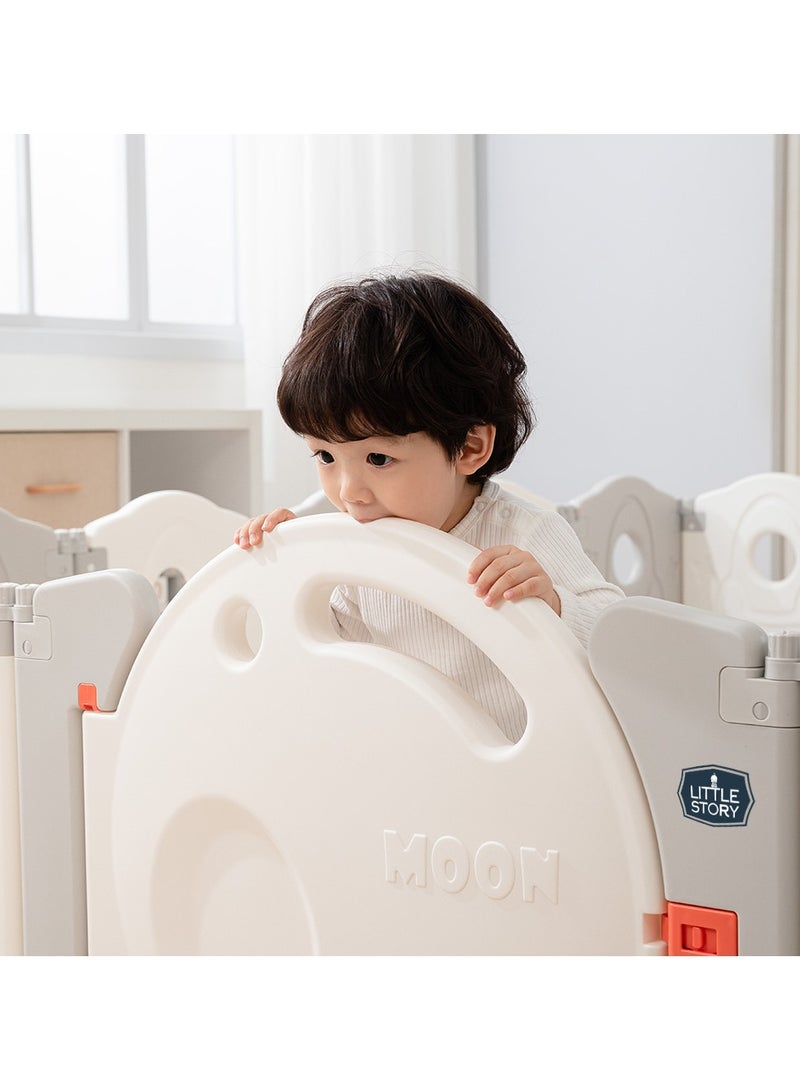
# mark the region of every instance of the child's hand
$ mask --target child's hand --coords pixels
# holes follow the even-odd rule
[[[560,616],[561,603],[550,578],[532,554],[509,545],[492,547],[484,550],[477,556],[468,569],[467,582],[475,585],[475,593],[483,598],[486,605],[491,606],[502,600],[516,601],[529,597],[540,598]]]
[[[268,514],[259,516],[250,520],[236,531],[234,537],[234,543],[246,550],[255,545],[260,545],[263,539],[263,534],[271,532],[280,523],[296,518],[293,512],[284,508],[279,508]]]

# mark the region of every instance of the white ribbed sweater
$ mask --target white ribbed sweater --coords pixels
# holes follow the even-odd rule
[[[369,587],[337,586],[330,601],[335,624],[344,639],[369,642],[394,649],[427,663],[457,682],[489,713],[512,742],[520,739],[525,727],[525,710],[519,695],[493,663],[464,636],[432,612],[398,596]],[[584,552],[571,526],[555,510],[543,509],[504,491],[496,482],[487,482],[470,510],[450,533],[481,550],[497,545],[514,545],[531,553],[549,575],[561,601],[561,617],[585,648],[595,619],[604,607],[624,596],[622,590],[605,580]],[[472,593],[465,577],[465,593]]]

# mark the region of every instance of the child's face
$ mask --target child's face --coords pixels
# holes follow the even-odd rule
[[[480,486],[468,483],[466,474],[474,472],[473,463],[460,458],[453,463],[439,444],[426,433],[420,432],[402,436],[377,436],[339,443],[333,443],[306,436],[305,440],[316,459],[320,482],[329,500],[339,509],[362,523],[390,516],[412,520],[446,531],[451,530],[467,512],[480,491]]]

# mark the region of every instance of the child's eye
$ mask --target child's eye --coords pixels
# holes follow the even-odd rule
[[[322,449],[313,452],[313,457],[325,465],[331,465],[334,461],[334,456],[327,450]]]
[[[392,457],[381,453],[370,453],[367,457],[367,462],[371,465],[377,467],[383,467],[388,465],[393,461]]]

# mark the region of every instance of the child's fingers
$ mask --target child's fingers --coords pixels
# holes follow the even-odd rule
[[[234,543],[247,550],[251,545],[255,543],[256,528],[259,527],[266,516],[262,515],[250,520],[241,527],[236,530],[234,537]]]
[[[476,586],[476,594],[483,598],[487,606],[491,606],[505,597],[516,588],[521,587],[532,581],[548,580],[538,567],[533,571],[527,566],[520,564],[516,564],[497,575],[495,579],[484,588],[481,581]]]
[[[265,515],[260,515],[250,520],[236,531],[234,537],[234,543],[245,549],[259,545],[263,538],[263,534],[271,531],[282,522],[295,518],[295,514],[287,509],[282,508]]]
[[[477,584],[491,566],[497,562],[502,565],[504,560],[519,552],[516,547],[508,546],[498,546],[485,549],[478,554],[469,566],[467,573],[467,581],[472,584]]]
[[[536,572],[526,575],[525,567],[521,566],[508,573],[495,584],[484,598],[484,602],[490,606],[502,599],[515,602],[527,598],[539,598],[549,605],[560,616],[560,600],[547,573],[540,569]]]
[[[551,580],[543,573],[509,585],[502,592],[502,598],[508,601],[517,601],[529,597],[548,598],[551,588]],[[494,588],[494,592],[500,588]]]
[[[497,555],[492,555],[495,551],[485,551],[491,555],[483,558],[479,572],[473,567],[471,573],[476,595],[485,598],[489,596],[491,601],[497,601],[505,591],[531,577],[539,575],[542,571],[538,563],[528,554],[518,550],[513,550]]]
[[[474,585],[476,595],[483,598],[485,604],[490,607],[503,600],[516,601],[529,597],[542,598],[556,613],[560,613],[560,601],[549,576],[533,555],[514,546],[498,546],[484,550],[474,559],[468,571],[467,580]]]
[[[295,513],[285,508],[279,508],[269,514],[263,521],[262,530],[267,533],[271,532],[279,524],[296,518]]]
[[[506,590],[502,596],[504,600],[513,602],[520,601],[526,598],[538,598],[545,602],[557,615],[561,617],[561,600],[550,579],[544,572],[540,575],[532,577]]]

